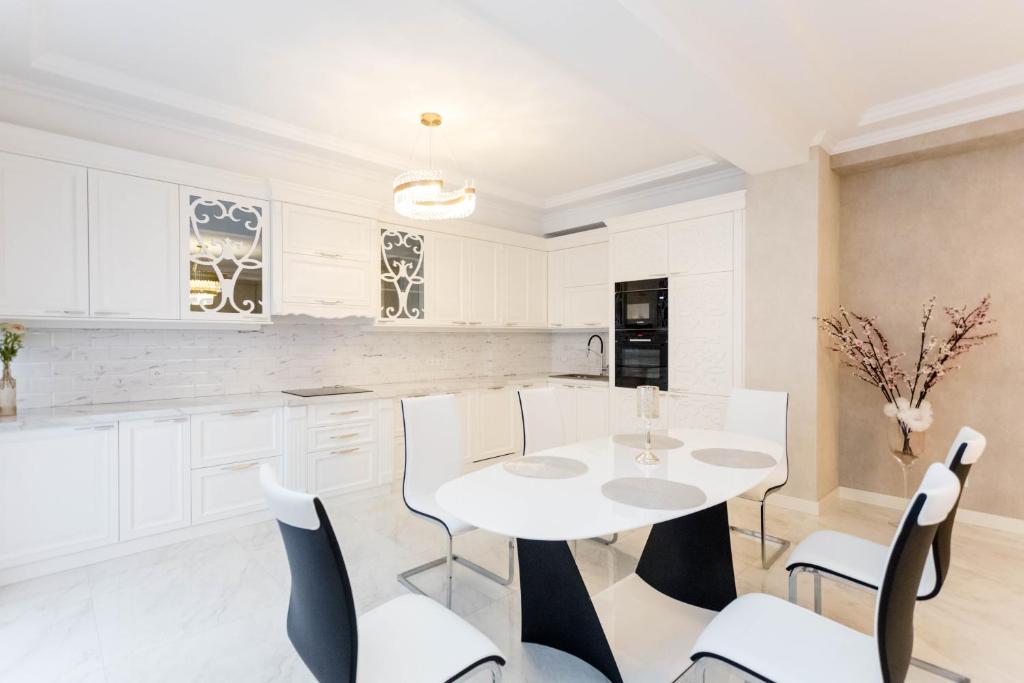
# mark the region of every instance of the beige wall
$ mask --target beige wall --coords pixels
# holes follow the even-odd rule
[[[983,461],[974,468],[963,502],[966,508],[1024,519],[1024,498],[1019,491],[1024,478],[1024,431],[1021,427],[1024,398],[1024,361],[1019,349],[1024,337],[1024,144],[1016,143],[843,176],[841,181],[840,298],[852,310],[878,316],[881,327],[898,347],[912,352],[921,303],[934,294],[941,304],[974,304],[986,293],[991,293],[999,336],[962,359],[963,368],[950,376],[930,395],[937,416],[928,436],[928,459],[941,460],[958,428],[966,423],[986,433],[989,445]],[[842,373],[840,383],[840,483],[844,486],[898,495],[902,492],[898,467],[886,454],[881,397],[875,389]],[[948,329],[940,310],[934,331]],[[916,484],[925,468],[923,462],[917,467],[912,484]]]
[[[817,502],[836,487],[836,418],[833,397],[835,376],[834,361],[821,355],[814,319],[824,305],[830,305],[836,297],[838,181],[829,167],[828,157],[815,148],[806,164],[748,178],[746,229],[746,386],[753,388],[789,391],[790,397],[789,432],[790,482],[781,493]]]

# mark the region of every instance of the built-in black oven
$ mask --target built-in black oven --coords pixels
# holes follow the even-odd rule
[[[656,330],[617,330],[615,334],[615,383],[617,387],[633,388],[642,385],[654,385],[663,390],[668,390],[668,329]]]
[[[615,283],[615,330],[634,329],[668,329],[668,282],[667,278],[644,280]]]

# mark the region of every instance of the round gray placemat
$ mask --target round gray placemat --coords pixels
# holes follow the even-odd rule
[[[661,434],[652,434],[651,441],[651,448],[657,450],[670,450],[682,447],[685,444],[680,440]],[[641,449],[645,449],[645,435],[641,434],[618,434],[613,436],[613,441],[618,444],[633,448]]]
[[[584,463],[573,459],[556,456],[545,456],[540,455],[522,458],[502,464],[505,470],[514,475],[533,478],[552,479],[565,479],[584,475],[588,470],[588,466]]]
[[[738,449],[720,448],[709,448],[705,449],[694,450],[692,454],[695,459],[705,463],[725,467],[748,469],[756,469],[773,467],[778,463],[771,455],[762,452]]]
[[[629,477],[611,480],[602,485],[602,495],[616,502],[647,509],[662,510],[694,508],[701,505],[707,501],[705,493],[697,487],[688,484],[657,478]]]

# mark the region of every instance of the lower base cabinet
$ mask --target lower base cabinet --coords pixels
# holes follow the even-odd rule
[[[118,542],[118,473],[117,428],[114,423],[87,427],[38,430],[0,438],[0,569],[62,555],[91,549]]]
[[[191,503],[192,524],[196,524],[223,519],[266,509],[264,498],[259,481],[259,467],[265,463],[272,465],[279,482],[283,477],[283,457],[276,456],[247,462],[192,470]]]
[[[335,450],[309,453],[309,468],[308,472],[309,492],[315,495],[323,497],[341,494],[370,487],[376,484],[377,475],[376,466],[377,451],[371,443],[340,448]]]
[[[477,460],[509,454],[516,450],[515,416],[518,412],[515,390],[509,386],[497,386],[472,392],[469,410],[470,422],[470,438],[468,452],[472,453],[472,459]]]
[[[566,444],[607,436],[611,433],[609,401],[609,390],[606,385],[594,384],[567,384],[560,381],[550,381],[550,385],[556,388],[563,421],[563,431]]]
[[[119,504],[120,540],[127,540],[188,526],[191,519],[190,501],[191,487],[189,475],[189,417],[123,421],[118,423],[119,457]]]

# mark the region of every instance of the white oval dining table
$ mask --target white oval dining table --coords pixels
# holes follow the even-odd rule
[[[511,472],[504,461],[463,475],[443,485],[436,493],[437,502],[450,513],[481,529],[516,538],[520,573],[522,640],[560,649],[588,662],[614,683],[673,682],[689,665],[689,646],[713,615],[736,597],[726,501],[760,484],[784,455],[781,444],[753,437],[720,431],[681,429],[666,432],[683,445],[655,451],[661,463],[641,466],[634,461],[640,450],[607,437],[557,447],[513,459]],[[594,597],[589,596],[567,541],[608,535],[648,526],[652,527],[635,572]],[[709,450],[754,452],[766,466],[734,466],[744,459],[704,457]],[[553,473],[558,461],[551,457],[584,463]],[[550,464],[531,468],[531,457]],[[761,465],[756,458],[746,464]]]

